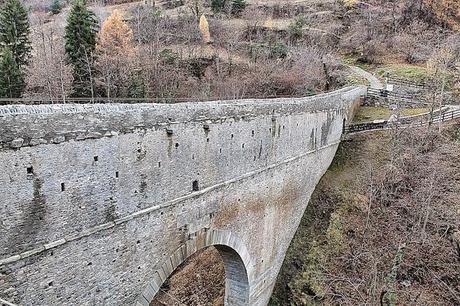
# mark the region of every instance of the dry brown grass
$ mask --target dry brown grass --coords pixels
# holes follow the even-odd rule
[[[223,306],[224,286],[225,275],[223,262],[217,250],[212,247],[210,247],[198,252],[180,266],[163,286],[160,292],[149,306]]]
[[[460,244],[458,237],[460,226],[460,179],[459,175],[460,123],[445,128],[442,135],[427,130],[381,132],[377,135],[359,135],[350,142],[344,143],[333,166],[320,183],[312,198],[309,210],[320,209],[329,213],[318,226],[317,220],[305,215],[295,239],[302,249],[292,244],[274,295],[273,305],[300,305],[306,304],[326,305],[458,305],[460,301]],[[332,243],[326,233],[332,231],[341,240],[339,248]],[[402,255],[401,264],[395,264],[395,258]]]

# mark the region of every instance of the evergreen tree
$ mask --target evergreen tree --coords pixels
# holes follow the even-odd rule
[[[83,97],[94,96],[94,84],[93,80],[94,72],[94,56],[96,44],[96,36],[98,23],[94,13],[88,10],[84,0],[76,0],[73,5],[67,19],[67,24],[65,28],[65,50],[68,63],[72,66],[73,84],[73,96]]]
[[[232,5],[232,14],[236,16],[240,16],[241,14],[244,10],[246,8],[247,4],[245,0],[233,0]]]
[[[4,48],[0,53],[0,98],[20,98],[25,87],[25,84],[23,74],[20,69],[15,60],[12,50],[8,48]]]
[[[130,74],[129,78],[128,97],[131,98],[145,98],[147,94],[146,91],[145,81],[143,76],[141,70],[136,70],[131,73]]]
[[[28,19],[28,15],[26,10],[19,0],[7,0],[0,11],[0,49],[9,48],[13,55],[13,57],[20,70],[27,65],[30,57],[31,47],[31,43],[29,39],[30,27]]]
[[[60,0],[53,0],[53,1],[50,7],[50,10],[52,14],[59,14],[61,12],[62,6],[60,2]]]
[[[222,11],[224,9],[226,2],[226,0],[211,0],[211,6],[212,10],[214,13],[218,13]]]

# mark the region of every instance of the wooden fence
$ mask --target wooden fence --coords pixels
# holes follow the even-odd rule
[[[417,88],[424,89],[426,86],[427,88],[427,83],[423,81],[417,82],[391,76],[387,78],[387,84],[397,85],[402,86]]]
[[[419,127],[436,123],[449,121],[455,119],[460,118],[460,108],[455,110],[440,112],[436,114],[431,116],[430,115],[424,120],[417,121],[409,120],[405,120],[408,118],[402,118],[396,121],[390,121],[386,120],[363,123],[351,124],[344,127],[343,132],[345,134],[350,134],[367,131],[380,130],[389,129],[393,127]]]

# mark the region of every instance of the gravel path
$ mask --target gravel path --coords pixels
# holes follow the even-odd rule
[[[371,88],[381,89],[384,88],[383,84],[381,83],[379,79],[372,74],[358,67],[354,66],[349,66],[350,69],[353,73],[354,74],[363,78],[367,79],[369,83]]]

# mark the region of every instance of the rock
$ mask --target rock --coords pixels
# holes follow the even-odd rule
[[[55,137],[52,141],[53,143],[57,144],[61,143],[65,141],[65,136],[59,136]]]
[[[87,138],[93,138],[91,139],[101,138],[103,135],[101,133],[97,132],[90,132],[87,134]]]
[[[13,148],[18,148],[22,147],[24,143],[24,139],[22,138],[16,138],[18,139],[14,139],[11,143],[10,146]]]
[[[31,138],[30,144],[29,142],[30,146],[35,146],[41,144],[45,144],[48,142],[45,139],[41,138],[33,138],[32,140]]]

